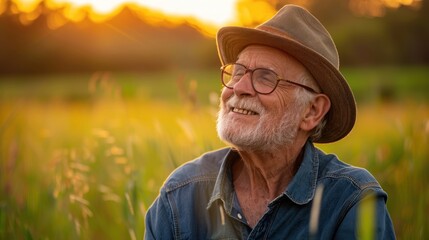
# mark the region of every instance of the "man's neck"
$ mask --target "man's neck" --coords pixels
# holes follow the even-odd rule
[[[268,204],[282,193],[286,188],[293,178],[299,167],[302,161],[302,153],[303,145],[296,145],[276,151],[249,151],[239,150],[241,160],[234,163],[233,170],[234,187],[239,201],[245,216],[250,226],[254,227],[259,219],[266,210]]]
[[[302,158],[302,146],[301,148],[293,149],[276,153],[271,152],[269,153],[259,153],[239,151],[241,157],[241,161],[236,162],[233,169],[234,183],[241,186],[245,185],[248,190],[252,192],[258,192],[263,191],[265,196],[268,196],[273,199],[283,192],[288,184],[292,179],[301,164]]]

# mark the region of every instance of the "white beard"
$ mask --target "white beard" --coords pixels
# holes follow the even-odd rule
[[[217,131],[220,139],[239,149],[247,149],[255,151],[267,151],[276,150],[294,142],[297,135],[300,119],[299,104],[290,104],[292,107],[287,110],[282,116],[278,113],[268,114],[265,108],[254,98],[244,98],[239,99],[234,95],[224,104],[221,103],[221,107],[218,114],[217,125]],[[228,103],[240,108],[252,110],[259,113],[260,119],[256,125],[245,124],[227,116],[229,110]]]

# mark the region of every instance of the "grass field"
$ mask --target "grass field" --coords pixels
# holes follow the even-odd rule
[[[162,183],[171,171],[184,162],[193,159],[205,151],[225,146],[217,138],[215,130],[215,119],[220,88],[218,71],[182,72],[171,72],[165,73],[141,74],[133,73],[100,73],[76,75],[27,77],[1,77],[0,85],[0,239],[142,239],[144,232],[144,214],[156,196]],[[358,118],[355,128],[349,136],[339,142],[318,146],[327,152],[334,152],[344,161],[370,170],[389,194],[388,207],[395,226],[398,239],[427,239],[429,235],[427,214],[429,210],[429,191],[427,187],[429,166],[429,67],[392,68],[387,67],[372,69],[346,69],[345,73],[355,93],[358,103]]]

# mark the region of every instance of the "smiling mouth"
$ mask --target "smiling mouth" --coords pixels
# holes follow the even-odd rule
[[[258,115],[258,113],[250,110],[244,109],[233,107],[232,110],[232,112],[241,114],[246,115]]]

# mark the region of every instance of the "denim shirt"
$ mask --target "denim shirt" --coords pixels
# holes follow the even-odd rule
[[[302,162],[296,174],[283,193],[268,204],[266,211],[253,229],[249,226],[239,204],[232,181],[232,163],[240,158],[239,154],[232,149],[227,148],[207,153],[193,161],[186,163],[174,171],[166,181],[157,198],[149,209],[146,216],[146,223],[145,239],[279,239],[358,239],[358,226],[359,204],[363,198],[369,194],[375,197],[374,239],[396,239],[391,219],[386,208],[387,195],[372,175],[364,169],[351,166],[342,162],[334,155],[328,155],[315,148],[310,141],[305,146]],[[317,232],[310,236],[310,218],[317,185],[323,185],[317,228]]]

